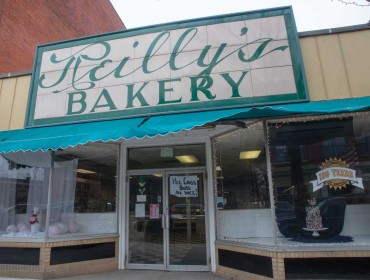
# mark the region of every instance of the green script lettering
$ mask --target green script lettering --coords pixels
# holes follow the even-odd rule
[[[156,37],[150,45],[143,59],[142,65],[142,69],[145,74],[151,73],[157,71],[162,68],[166,66],[169,62],[166,62],[164,65],[158,66],[154,69],[149,70],[148,65],[149,62],[152,57],[156,54],[169,38],[171,33],[167,32],[162,32]],[[166,36],[162,42],[160,42],[161,38],[164,36],[165,34]],[[158,44],[159,41],[160,43]]]
[[[186,67],[190,65],[195,62],[197,61],[195,60],[191,61],[186,64],[181,66],[177,66],[176,63],[176,58],[185,48],[193,39],[197,33],[197,29],[195,28],[189,28],[181,35],[174,46],[173,50],[170,56],[169,63],[171,70],[178,70]],[[190,38],[187,38],[189,34],[190,34]]]
[[[173,72],[175,77],[180,77],[181,73],[175,72],[187,68],[192,68],[191,87],[192,96],[190,101],[199,101],[198,93],[202,92],[210,101],[216,97],[210,91],[213,82],[210,77],[216,67],[222,63],[231,63],[228,59],[232,57],[245,64],[245,70],[249,67],[249,63],[259,59],[273,52],[286,50],[289,46],[283,44],[274,48],[271,44],[277,42],[272,38],[260,38],[235,47],[223,42],[218,45],[210,45],[198,46],[197,36],[199,37],[198,30],[195,26],[181,31],[180,37],[175,36],[172,49],[168,55],[162,57],[160,61],[156,59],[161,50],[165,48],[172,37],[171,31],[159,32],[149,45],[143,58],[132,58],[126,53],[127,49],[122,50],[121,60],[117,62],[109,58],[111,47],[109,42],[100,42],[91,44],[64,58],[57,58],[55,53],[51,55],[50,60],[51,64],[58,64],[59,69],[63,69],[56,75],[41,74],[37,85],[42,89],[51,88],[53,93],[59,93],[73,87],[75,92],[96,88],[97,82],[107,78],[118,79],[129,76],[138,71],[142,74],[151,74],[165,68]],[[138,100],[142,106],[149,106],[141,91],[147,85],[146,81],[135,93],[133,84],[126,85],[128,89],[128,98],[127,108],[133,107],[134,99]],[[237,81],[233,80],[229,74],[221,74],[222,78],[232,87],[232,97],[240,97],[239,87],[248,71],[244,71]],[[174,90],[166,86],[166,81],[158,82],[160,87],[160,97],[159,104],[181,102],[181,99],[171,101],[166,98],[166,93]],[[70,106],[77,102],[83,105],[84,99],[75,100],[73,93],[70,97]],[[243,27],[240,31],[240,36],[245,36],[249,28]],[[135,41],[129,54],[139,46],[139,41]],[[98,53],[94,51],[97,45],[103,48],[103,53]],[[71,79],[63,88],[59,87],[65,79]],[[105,106],[113,108],[107,99]],[[198,52],[191,52],[196,45]],[[247,47],[252,45],[256,47],[252,47],[248,52]],[[71,107],[69,112],[74,113]],[[154,78],[148,77],[148,81]],[[233,71],[232,66],[229,71]]]

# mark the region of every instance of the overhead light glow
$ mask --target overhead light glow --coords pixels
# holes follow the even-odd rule
[[[186,164],[191,163],[198,163],[199,161],[195,156],[191,155],[183,155],[179,156],[175,156],[176,159],[182,163]]]
[[[76,171],[77,173],[86,174],[92,174],[96,173],[96,172],[84,169],[77,169]]]
[[[243,160],[246,159],[254,159],[258,158],[261,152],[261,150],[255,150],[253,151],[244,151],[240,152],[240,156],[239,158]]]

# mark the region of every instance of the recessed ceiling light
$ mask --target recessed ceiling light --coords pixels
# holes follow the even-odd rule
[[[238,158],[243,159],[253,159],[258,158],[261,152],[261,150],[255,150],[251,151],[244,151],[240,152],[240,157]]]
[[[195,156],[191,155],[182,155],[180,156],[175,156],[176,159],[180,161],[180,162],[185,164],[188,163],[198,163],[199,161]]]

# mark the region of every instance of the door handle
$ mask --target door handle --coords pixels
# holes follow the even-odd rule
[[[162,214],[162,229],[166,229],[169,228],[170,223],[169,222],[169,215]]]

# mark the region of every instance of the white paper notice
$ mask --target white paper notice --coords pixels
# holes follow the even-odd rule
[[[137,195],[137,202],[146,202],[146,195]]]
[[[170,179],[170,194],[179,197],[198,197],[198,177],[196,176],[171,176]]]
[[[145,216],[145,204],[141,203],[137,203],[136,205],[135,203],[135,217],[138,218],[144,218]]]

